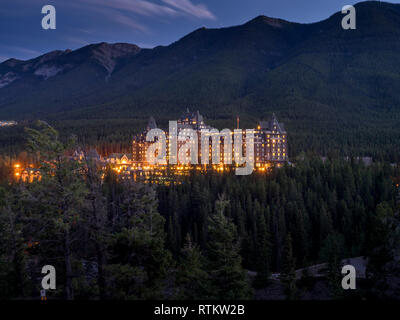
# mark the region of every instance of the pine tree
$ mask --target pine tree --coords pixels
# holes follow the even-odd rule
[[[122,268],[129,279],[130,286],[123,286],[124,289],[119,294],[127,298],[163,298],[163,292],[169,272],[172,266],[172,259],[171,254],[165,247],[165,240],[166,236],[164,230],[165,219],[157,212],[157,202],[155,190],[152,186],[128,180],[123,182],[123,190],[121,208],[125,218],[121,221],[120,230],[115,233],[112,248],[114,255],[112,260],[113,265],[108,268],[111,274],[111,278],[116,280],[116,283],[110,283],[114,288],[118,288],[118,284],[124,281],[118,273]],[[134,275],[132,279],[128,277]]]
[[[102,192],[101,177],[102,172],[93,161],[86,159],[85,164],[85,174],[88,191],[87,198],[88,201],[87,206],[87,215],[86,220],[88,229],[89,237],[95,248],[97,268],[98,269],[97,276],[97,284],[99,288],[99,295],[100,299],[105,299],[107,290],[106,283],[105,267],[107,260],[107,244],[109,236],[109,228],[107,228],[107,222],[106,199]]]
[[[335,299],[339,299],[341,298],[343,294],[343,290],[341,286],[341,265],[340,260],[337,254],[333,254],[329,261],[328,260],[327,275],[328,286],[329,288],[331,297]]]
[[[283,255],[283,261],[282,266],[283,264],[282,270],[280,274],[280,280],[284,288],[284,292],[288,300],[293,300],[297,298],[296,276],[295,265],[295,260],[293,256],[292,245],[292,239],[290,233],[286,237]]]
[[[343,295],[343,290],[341,286],[341,281],[342,277],[341,272],[341,260],[344,255],[345,240],[343,235],[337,233],[333,233],[326,238],[325,243],[321,250],[321,258],[325,261],[327,261],[327,275],[328,287],[330,291],[331,297],[335,299],[340,299]]]
[[[256,255],[256,266],[257,276],[254,285],[257,287],[262,287],[268,284],[270,273],[270,264],[271,254],[270,249],[269,234],[265,220],[263,212],[262,211],[257,214],[257,232]]]
[[[226,218],[223,213],[227,202],[223,197],[219,197],[215,204],[215,213],[209,219],[207,251],[208,265],[207,269],[211,280],[211,286],[209,296],[216,299],[246,299],[251,297],[251,290],[244,270],[241,265],[241,258],[239,254],[239,244],[236,234],[236,228],[233,223]]]
[[[205,261],[197,245],[193,244],[189,234],[187,233],[186,242],[182,251],[182,257],[180,261],[177,275],[178,297],[180,299],[186,299],[190,300],[201,299],[207,299],[208,283],[209,279],[205,269]]]
[[[385,298],[385,292],[389,286],[387,276],[387,270],[385,270],[388,263],[393,260],[394,253],[393,248],[394,243],[391,238],[397,234],[399,228],[391,228],[392,222],[396,220],[393,212],[389,205],[385,202],[378,204],[375,214],[371,219],[370,231],[368,239],[368,256],[369,258],[367,268],[367,277],[373,282],[373,294],[380,298]]]
[[[70,160],[64,154],[75,145],[75,138],[72,137],[66,144],[62,143],[59,139],[58,132],[46,123],[39,121],[36,129],[31,128],[27,129],[28,135],[28,145],[31,151],[40,153],[41,163],[40,167],[41,171],[41,180],[28,186],[30,194],[27,198],[31,205],[36,208],[36,212],[40,217],[38,228],[42,231],[40,235],[41,246],[46,246],[47,243],[56,241],[63,254],[64,278],[64,289],[65,299],[74,299],[73,284],[74,271],[72,267],[74,255],[72,243],[77,240],[77,236],[78,222],[81,221],[84,202],[87,191],[82,172],[82,166],[80,162]]]
[[[23,222],[21,212],[18,208],[18,192],[10,193],[6,193],[1,187],[0,192],[0,299],[21,298],[25,296],[28,279],[26,271],[27,263],[26,251],[27,245],[23,232]]]

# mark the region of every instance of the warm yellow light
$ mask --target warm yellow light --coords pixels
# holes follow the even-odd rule
[[[19,176],[21,174],[17,172],[16,174],[15,172],[15,176]]]
[[[20,164],[15,164],[14,167],[16,168],[20,168]]]

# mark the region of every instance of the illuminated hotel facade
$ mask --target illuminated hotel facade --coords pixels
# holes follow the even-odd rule
[[[276,163],[284,162],[288,160],[287,140],[287,134],[283,124],[278,122],[278,121],[274,113],[270,121],[260,121],[260,122],[255,131],[255,158],[256,165],[271,162],[278,162]]]
[[[241,143],[234,143],[235,133],[228,129],[220,131],[205,124],[203,117],[198,111],[194,112],[187,110],[176,123],[176,137],[184,130],[189,129],[196,133],[197,145],[197,162],[194,166],[201,171],[210,169],[218,171],[228,170],[237,165],[232,161],[239,155],[244,157],[247,152],[246,147],[247,139],[243,129]],[[124,153],[114,153],[102,158],[94,148],[86,152],[76,149],[70,158],[76,161],[81,161],[85,159],[92,160],[101,164],[105,168],[108,164],[115,171],[128,179],[132,178],[145,177],[151,173],[163,180],[171,168],[174,175],[186,175],[192,165],[181,164],[178,160],[176,164],[154,165],[149,164],[156,158],[157,154],[152,155],[153,159],[146,159],[147,148],[156,142],[146,141],[146,136],[149,131],[157,128],[155,119],[151,117],[144,131],[133,138],[132,154]],[[254,153],[247,160],[254,164],[254,169],[258,171],[267,171],[269,167],[280,166],[288,161],[287,134],[282,123],[278,122],[274,114],[271,120],[259,122],[256,128],[251,130],[254,134]],[[14,177],[28,183],[41,178],[40,169],[35,169],[33,165],[24,168],[19,164],[14,164]],[[171,159],[171,141],[166,133],[166,152],[167,164]],[[187,141],[178,140],[176,142],[178,151]],[[190,158],[190,151],[184,157],[187,163],[191,163]],[[208,152],[208,157],[203,157],[204,152]],[[207,136],[203,134],[208,131]]]
[[[233,153],[241,151],[234,149],[232,133],[230,133],[231,137],[227,136],[226,132],[222,131],[220,132],[213,128],[205,124],[203,116],[198,111],[194,112],[187,110],[177,121],[177,135],[186,129],[193,129],[197,134],[198,165],[204,164],[204,158],[208,158],[207,164],[216,165],[228,165],[233,162],[227,148],[223,147],[225,143],[230,143]],[[263,168],[271,165],[275,165],[279,166],[288,160],[287,138],[287,134],[282,123],[279,123],[274,113],[272,117],[269,121],[260,121],[258,125],[254,130],[254,162],[256,168]],[[154,117],[150,117],[148,124],[143,132],[134,137],[132,148],[132,159],[136,164],[147,165],[154,159],[146,159],[146,152],[148,147],[155,142],[146,142],[146,134],[152,129],[156,129],[157,127]],[[218,163],[213,163],[212,159],[213,141],[218,144],[215,152],[219,152],[219,159]],[[167,133],[166,139],[167,143],[166,157],[169,161],[171,156],[170,148],[171,144]],[[243,142],[241,147],[242,155],[246,153],[246,137],[243,132]],[[206,130],[210,130],[209,138],[203,139],[202,135]],[[177,140],[177,149],[187,142]],[[201,157],[205,150],[209,153],[209,157]],[[202,142],[208,143],[207,147],[202,146]],[[187,160],[191,157],[188,152]]]

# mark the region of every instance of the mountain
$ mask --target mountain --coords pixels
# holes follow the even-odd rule
[[[24,112],[23,118],[29,113],[40,114],[56,109],[56,106],[51,108],[46,106],[50,104],[60,105],[72,98],[78,100],[89,94],[96,94],[96,89],[106,83],[118,64],[125,60],[133,57],[141,51],[139,47],[131,44],[119,43],[113,44],[102,43],[89,45],[77,50],[53,51],[31,60],[25,61],[10,59],[0,65],[0,104],[7,114],[10,107],[17,113]]]
[[[253,81],[253,75],[258,74],[267,68],[273,68],[292,46],[299,41],[296,36],[305,27],[281,20],[264,17],[259,17],[242,26],[210,30],[203,28],[195,31],[169,46],[141,50],[137,47],[125,44],[105,44],[91,45],[75,51],[55,51],[29,61],[8,60],[0,65],[0,114],[14,117],[47,116],[51,113],[63,111],[77,114],[82,107],[94,110],[101,104],[106,106],[112,102],[114,112],[120,109],[131,109],[139,101],[148,105],[150,95],[158,100],[169,100],[172,95],[185,101],[178,102],[176,107],[180,109],[188,103],[196,105],[208,101],[211,90],[218,102],[228,101],[237,96],[237,92]],[[216,87],[210,89],[210,84]],[[23,97],[18,93],[24,92]]]
[[[309,148],[327,152],[327,141],[342,151],[353,150],[357,144],[363,144],[360,152],[367,154],[384,145],[388,152],[399,151],[400,84],[400,4],[369,1],[355,5],[357,14],[357,30],[343,30],[341,26],[343,14],[337,13],[322,21],[310,24],[295,23],[264,16],[260,16],[240,26],[217,29],[200,28],[168,46],[160,46],[153,49],[144,49],[128,44],[94,44],[75,51],[54,51],[26,62],[12,59],[0,64],[0,119],[28,119],[41,118],[57,120],[104,119],[117,118],[121,119],[142,118],[152,115],[164,120],[175,118],[186,107],[197,108],[209,118],[229,122],[238,114],[242,116],[245,125],[254,125],[255,120],[267,117],[274,111],[285,122],[297,151]]]

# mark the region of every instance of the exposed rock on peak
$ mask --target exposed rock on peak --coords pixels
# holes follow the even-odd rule
[[[105,69],[107,79],[115,68],[120,58],[128,57],[137,54],[141,49],[136,45],[124,43],[120,43],[110,44],[102,41],[102,43],[89,45],[73,51],[69,49],[63,51],[61,50],[52,51],[30,60],[25,61],[14,59],[10,59],[0,64],[0,88],[8,85],[18,79],[28,75],[32,75],[40,77],[44,80],[51,78],[62,72],[66,72],[77,67],[87,62],[94,61],[98,65]]]
[[[117,59],[125,57],[136,54],[141,50],[138,46],[125,43],[109,44],[105,42],[101,42],[103,43],[93,45],[91,49],[94,59],[98,61],[107,71],[109,75],[112,73],[117,63]]]
[[[0,75],[0,88],[4,87],[16,80],[18,77],[15,73],[11,72],[8,72],[3,75]]]

